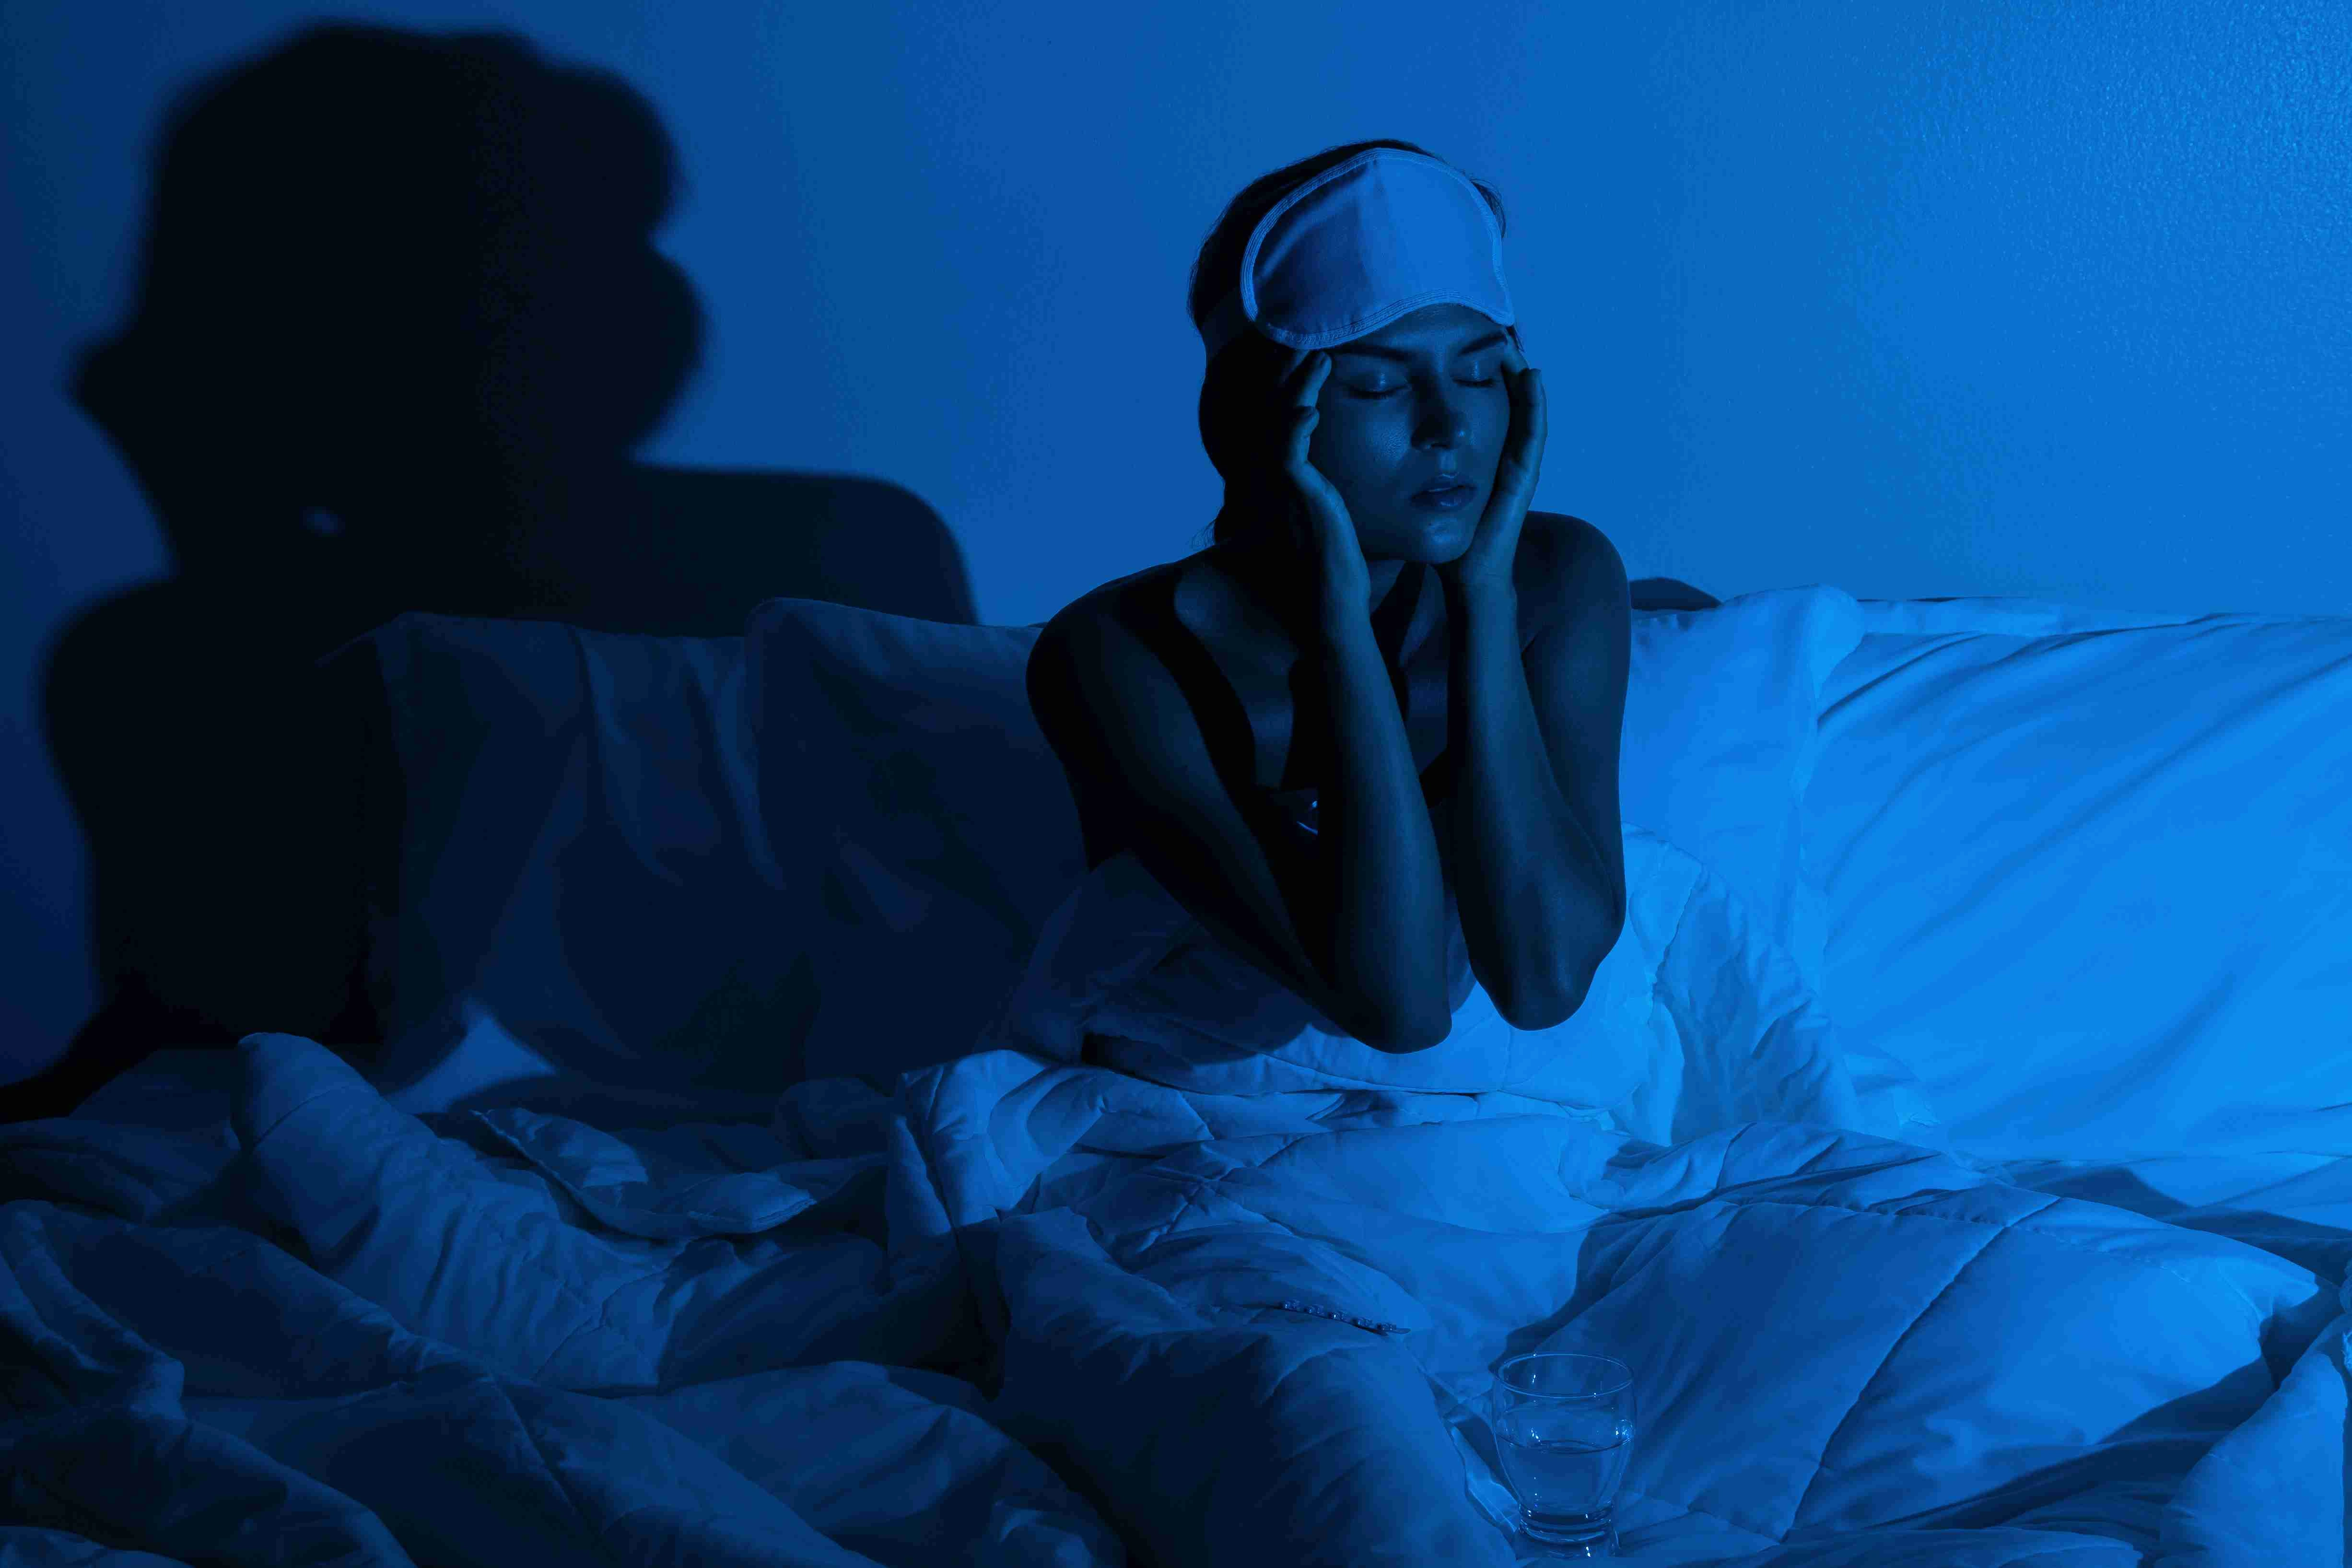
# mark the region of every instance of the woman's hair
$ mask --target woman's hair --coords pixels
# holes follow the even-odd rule
[[[1267,401],[1288,352],[1255,331],[1242,331],[1207,364],[1199,397],[1198,422],[1203,448],[1226,483],[1229,500],[1252,476],[1265,472],[1271,455],[1266,449],[1276,432]],[[1203,242],[1191,273],[1187,308],[1196,329],[1226,294],[1238,286],[1242,257],[1253,229],[1274,205],[1316,175],[1368,150],[1385,147],[1433,158],[1423,147],[1400,140],[1372,140],[1332,147],[1261,176],[1244,188],[1229,204]],[[1227,505],[1212,531],[1216,543],[1228,543],[1243,521],[1236,508]],[[1500,195],[1484,181],[1471,180],[1495,215],[1499,231],[1507,229]]]

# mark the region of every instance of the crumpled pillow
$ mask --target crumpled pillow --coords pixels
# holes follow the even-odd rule
[[[887,1093],[902,1072],[965,1055],[1001,1001],[1053,910],[1086,870],[1076,810],[1059,763],[1027,706],[1025,664],[1040,628],[948,625],[812,600],[779,599],[760,607],[747,627],[749,714],[757,741],[759,807],[787,882],[803,890],[809,918],[799,938],[814,989],[802,1049],[806,1077],[853,1076]]]
[[[383,687],[389,726],[368,781],[369,837],[397,843],[396,868],[373,892],[381,915],[372,940],[384,1044],[365,1064],[379,1079],[408,1082],[467,1052],[484,1028],[510,1040],[528,1075],[707,1114],[757,1114],[802,1073],[795,1050],[809,984],[801,947],[810,895],[779,875],[758,816],[745,707],[743,639],[607,635],[554,624],[415,614],[399,616],[335,656]]]

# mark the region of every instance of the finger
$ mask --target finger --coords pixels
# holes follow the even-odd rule
[[[1319,500],[1328,489],[1328,480],[1313,463],[1310,451],[1312,435],[1319,421],[1319,411],[1311,405],[1302,405],[1291,412],[1292,424],[1285,462],[1286,470],[1291,481],[1307,495]]]
[[[1528,369],[1528,362],[1522,351],[1517,344],[1507,342],[1502,350],[1500,362],[1504,369],[1515,375]]]
[[[1286,461],[1295,479],[1298,468],[1307,462],[1312,434],[1319,419],[1319,411],[1311,401],[1293,406],[1289,416],[1291,426],[1286,445]]]
[[[1546,427],[1544,411],[1538,403],[1522,410],[1522,416],[1516,420],[1502,461],[1503,466],[1512,470],[1514,479],[1523,479],[1527,484],[1532,485],[1535,474],[1539,468],[1546,444]]]
[[[1514,451],[1529,447],[1540,453],[1548,427],[1548,409],[1539,372],[1529,368],[1512,379],[1511,385],[1512,414],[1510,447]]]
[[[1283,377],[1285,383],[1303,382],[1313,377],[1319,367],[1328,371],[1330,356],[1322,351],[1300,349],[1291,351]]]
[[[1313,405],[1318,401],[1320,390],[1330,372],[1331,363],[1328,354],[1318,352],[1310,355],[1305,374],[1300,385],[1299,401],[1303,405]]]
[[[1497,493],[1522,505],[1530,498],[1539,469],[1546,441],[1548,416],[1538,373],[1529,368],[1513,378],[1511,425],[1497,475]]]

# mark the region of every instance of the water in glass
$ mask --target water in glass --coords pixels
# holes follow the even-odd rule
[[[1500,1370],[1495,1388],[1492,1426],[1503,1478],[1522,1505],[1522,1529],[1529,1542],[1556,1555],[1606,1556],[1614,1549],[1613,1501],[1626,1466],[1634,1430],[1628,1369],[1610,1358],[1557,1354],[1516,1357]]]

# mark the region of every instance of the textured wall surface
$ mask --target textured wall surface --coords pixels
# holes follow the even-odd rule
[[[1633,573],[1678,575],[1722,595],[1821,582],[1872,597],[2017,594],[2136,608],[2352,612],[2352,9],[2324,0],[1906,5],[1680,0],[1654,5],[1286,4],[959,5],[933,3],[685,7],[588,0],[315,7],[256,0],[202,7],[126,3],[0,11],[0,1073],[51,1056],[89,1006],[82,846],[40,742],[36,700],[44,649],[78,608],[170,567],[152,517],[118,454],[63,395],[72,352],[119,320],[133,274],[150,146],[173,93],[326,15],[423,27],[510,26],[555,57],[612,68],[648,96],[677,142],[689,192],[663,242],[698,290],[710,322],[703,373],[646,451],[674,464],[857,471],[916,491],[955,530],[984,621],[1034,622],[1096,583],[1195,549],[1219,494],[1192,428],[1201,351],[1181,308],[1192,254],[1225,200],[1250,177],[1322,146],[1374,135],[1411,138],[1499,185],[1511,211],[1508,258],[1529,345],[1555,400],[1540,505],[1589,517],[1616,539]]]

